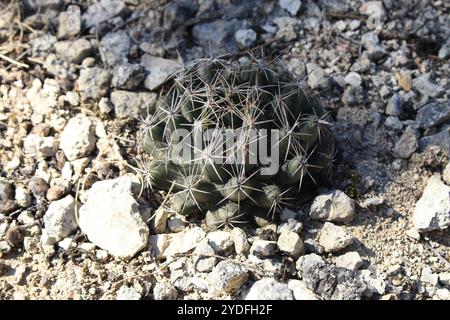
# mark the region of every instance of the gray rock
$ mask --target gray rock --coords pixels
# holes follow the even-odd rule
[[[215,251],[208,241],[207,239],[203,239],[196,247],[193,253],[193,263],[197,271],[202,272],[209,272],[213,269],[217,262],[217,258],[215,256]]]
[[[335,267],[328,264],[319,256],[315,254],[311,254],[300,257],[296,264],[296,267],[303,280],[304,285],[323,299],[340,300],[352,300],[361,299],[362,296],[366,288],[365,284],[357,278],[357,274],[350,270],[343,268]]]
[[[0,200],[6,200],[13,199],[14,196],[13,187],[12,183],[9,182],[4,179],[0,178]]]
[[[377,272],[373,270],[366,269],[364,270],[360,270],[356,272],[356,278],[365,284],[365,289],[363,293],[364,297],[370,297],[374,294],[383,295],[386,291],[386,282],[381,278]]]
[[[24,153],[40,159],[52,157],[55,153],[57,149],[57,143],[54,137],[44,137],[34,134],[30,134],[23,140],[23,149]]]
[[[141,64],[146,70],[149,74],[147,76],[145,80],[145,87],[150,90],[154,90],[158,88],[175,72],[181,68],[181,65],[177,61],[153,56],[148,54],[144,54],[141,59]]]
[[[308,63],[307,65],[308,79],[308,85],[313,89],[326,89],[329,85],[330,81],[328,76],[322,68],[316,64],[312,63]]]
[[[255,240],[251,246],[250,249],[250,254],[252,254],[259,257],[265,257],[274,255],[277,248],[277,245],[275,241],[259,240]]]
[[[183,1],[176,2],[171,2],[166,5],[164,9],[163,20],[163,25],[166,30],[170,30],[179,26],[182,26],[189,18],[193,17],[198,9],[198,7],[195,2]]]
[[[279,250],[283,252],[287,255],[292,257],[296,259],[303,253],[304,249],[303,242],[298,234],[294,232],[286,230],[281,233],[278,239],[277,243]]]
[[[288,286],[289,285],[279,282],[272,278],[265,278],[255,282],[251,287],[244,300],[294,300],[293,294],[291,290]]]
[[[355,72],[351,71],[353,72],[350,72],[345,76],[344,81],[348,84],[354,87],[358,87],[362,84],[362,80],[360,75],[358,74],[360,73]]]
[[[423,137],[420,139],[419,144],[420,151],[424,151],[428,146],[438,146],[442,148],[443,149],[448,151],[450,156],[450,128],[446,128],[436,134]]]
[[[64,198],[56,201],[51,202],[43,218],[45,227],[45,232],[48,237],[52,238],[52,242],[55,243],[61,240],[71,234],[78,226],[75,215],[75,206],[77,205],[74,198],[70,195],[69,195]]]
[[[81,30],[81,10],[79,6],[75,5],[70,5],[67,11],[63,11],[59,13],[58,20],[58,29],[57,33],[58,39],[66,39],[72,37],[77,36]]]
[[[442,95],[445,91],[445,89],[437,84],[428,77],[424,76],[420,76],[417,78],[413,79],[412,83],[414,89],[424,96],[428,96],[434,98],[436,98]]]
[[[89,6],[85,13],[83,13],[82,18],[83,25],[88,28],[93,27],[97,25],[107,21],[117,16],[125,16],[128,10],[124,2],[119,0],[102,0],[95,2]]]
[[[366,97],[366,95],[363,88],[362,87],[358,87],[348,86],[345,90],[343,95],[342,98],[342,102],[347,106],[359,106],[365,103]]]
[[[141,295],[134,287],[130,287],[126,285],[122,285],[117,292],[116,300],[139,300],[141,299]]]
[[[417,150],[419,145],[418,136],[418,132],[414,129],[412,127],[408,126],[399,139],[395,144],[393,151],[398,158],[407,159]]]
[[[284,9],[292,15],[295,16],[298,12],[301,7],[302,3],[301,0],[280,0],[279,3],[280,7]]]
[[[256,32],[252,29],[248,28],[249,29],[241,29],[237,31],[236,30],[235,37],[236,41],[239,47],[243,49],[251,48],[255,43],[257,38],[257,36]]]
[[[87,202],[79,209],[79,224],[81,229],[92,243],[105,250],[117,257],[128,259],[132,257],[147,245],[149,234],[149,230],[146,224],[142,220],[139,210],[139,206],[135,198],[139,192],[140,186],[139,179],[130,174],[115,179],[100,181],[93,184],[87,195]]]
[[[192,30],[192,37],[197,44],[204,48],[205,52],[210,53],[210,47],[212,56],[219,56],[219,55],[236,53],[238,49],[234,38],[236,31],[240,29],[242,25],[240,21],[235,19],[227,20],[218,19],[212,22],[204,23],[195,25]]]
[[[315,198],[311,206],[309,214],[312,219],[317,219],[326,221],[330,221],[343,223],[351,221],[353,219],[355,211],[355,205],[353,200],[340,190],[335,190],[318,196]]]
[[[248,272],[240,265],[233,261],[229,260],[225,260],[218,263],[210,273],[208,274],[207,279],[208,286],[210,291],[216,293],[221,293],[230,294],[236,292],[247,281],[248,277]]]
[[[170,284],[167,284],[158,282],[153,289],[153,296],[154,300],[173,300],[177,299],[178,295],[178,292],[175,287]]]
[[[384,56],[386,52],[382,46],[380,44],[378,36],[373,32],[369,32],[365,34],[361,37],[361,41],[363,45],[366,49],[370,60],[377,60]]]
[[[176,233],[176,232],[180,232],[184,230],[186,226],[186,223],[179,217],[173,217],[168,220],[168,227],[170,231]]]
[[[330,222],[325,222],[322,228],[321,228],[318,241],[321,246],[323,246],[326,252],[335,252],[343,249],[350,245],[353,241],[353,236],[346,231],[343,227],[335,225]]]
[[[95,128],[91,119],[82,114],[79,114],[69,120],[61,134],[60,145],[60,149],[62,149],[68,160],[74,160],[88,156],[95,148],[96,137],[95,136]]]
[[[145,68],[139,64],[122,63],[124,64],[117,65],[114,69],[113,76],[111,84],[113,87],[121,89],[132,90],[137,88],[141,85],[144,80],[145,76]]]
[[[392,116],[388,116],[385,121],[385,126],[392,129],[399,131],[403,129],[403,125],[401,121],[396,117]]]
[[[300,234],[301,231],[303,227],[302,223],[294,219],[289,219],[285,222],[281,223],[277,229],[277,233],[281,234],[282,232],[286,231],[290,231],[295,233]]]
[[[450,187],[444,184],[439,177],[436,175],[431,177],[421,197],[416,203],[413,214],[413,222],[416,229],[420,232],[425,232],[438,229],[441,230],[447,228],[450,224]]]
[[[92,99],[97,100],[104,96],[108,91],[111,80],[111,74],[107,70],[97,67],[80,69],[80,75],[76,82],[79,90],[85,99]]]
[[[111,93],[110,99],[114,107],[114,111],[117,118],[127,118],[129,117],[136,118],[154,113],[156,101],[157,96],[155,93],[145,92],[136,92],[117,90]]]
[[[360,268],[363,263],[363,261],[360,256],[358,252],[348,252],[344,254],[337,257],[336,258],[335,263],[337,267],[345,268],[351,270],[355,271]]]
[[[80,64],[85,58],[90,56],[94,54],[94,48],[90,41],[83,38],[81,38],[74,41],[58,41],[55,45],[55,50],[58,57],[70,63]]]
[[[446,59],[450,58],[450,40],[447,39],[446,43],[443,44],[440,49],[438,53],[438,57],[441,59]]]
[[[389,115],[394,116],[398,116],[402,114],[403,112],[403,98],[397,93],[393,95],[389,101],[386,108],[386,114]]]
[[[109,33],[100,41],[100,45],[99,49],[101,58],[104,64],[110,67],[113,67],[119,64],[126,63],[128,60],[128,56],[130,48],[131,42],[130,37],[127,32],[123,31],[118,31]]]
[[[60,10],[64,3],[64,1],[62,0],[25,0],[21,2],[23,6],[26,10],[36,12],[39,8],[43,12],[47,11],[48,10]]]
[[[386,11],[384,7],[383,1],[364,1],[359,9],[359,12],[362,14],[370,17],[371,16],[375,17],[376,21],[382,22],[386,20],[387,19],[387,15]]]
[[[234,245],[230,232],[219,230],[208,233],[207,238],[215,253],[218,254],[222,254],[226,252],[228,252],[232,249]]]
[[[418,110],[417,114],[415,119],[418,124],[420,128],[428,128],[432,127],[437,126],[449,120],[450,120],[450,102],[445,103],[443,102],[432,102],[427,104]]]
[[[57,38],[51,34],[47,33],[33,39],[30,39],[29,43],[31,46],[31,51],[33,56],[41,56],[46,53],[50,51],[54,48],[54,44],[57,42]]]
[[[335,0],[331,1],[327,0],[319,0],[318,3],[321,8],[327,13],[334,13],[343,14],[349,11],[350,7],[346,0]]]

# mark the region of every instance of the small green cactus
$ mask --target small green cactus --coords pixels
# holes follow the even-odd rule
[[[142,168],[150,187],[174,192],[172,199],[172,208],[181,215],[205,214],[206,224],[213,228],[249,220],[262,221],[264,216],[274,220],[280,209],[302,195],[304,188],[330,177],[333,169],[336,147],[332,121],[319,102],[303,85],[302,81],[296,81],[278,66],[270,66],[252,56],[235,61],[220,59],[204,59],[195,61],[172,76],[165,94],[158,102],[157,111],[145,120],[140,144],[150,160]]]

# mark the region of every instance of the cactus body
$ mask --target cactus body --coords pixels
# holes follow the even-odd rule
[[[262,212],[273,219],[284,204],[301,195],[306,182],[316,182],[331,175],[336,148],[332,121],[316,98],[278,66],[270,67],[255,58],[245,58],[238,62],[219,59],[205,59],[196,61],[182,69],[171,77],[167,94],[160,99],[157,110],[150,118],[143,133],[142,148],[152,158],[146,170],[150,185],[155,188],[175,191],[171,204],[175,211],[185,215],[200,213],[206,214],[206,223],[213,227],[235,222],[255,212],[254,221],[262,218]],[[268,172],[271,164],[262,162],[260,149],[265,145],[265,156],[276,162],[275,171]],[[276,143],[271,140],[267,132],[275,132]],[[177,135],[181,131],[184,135],[180,142]],[[178,151],[183,146],[183,153]]]

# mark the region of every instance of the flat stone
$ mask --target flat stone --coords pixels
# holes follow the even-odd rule
[[[119,90],[111,92],[111,101],[114,107],[114,111],[117,118],[139,118],[142,116],[146,116],[153,113],[155,109],[156,102],[157,96],[155,93],[147,92],[135,92]]]
[[[419,142],[418,138],[419,136],[418,132],[414,129],[412,127],[408,126],[394,146],[393,152],[398,158],[407,159],[417,150],[419,146]]]
[[[234,245],[230,232],[219,230],[208,233],[207,238],[209,242],[209,243],[217,254],[221,254],[225,252],[230,251],[233,247]]]
[[[244,285],[248,278],[248,271],[239,264],[231,260],[225,260],[218,263],[211,272],[207,275],[207,280],[209,291],[219,294],[231,294],[235,292],[239,289]]]
[[[83,38],[81,38],[74,41],[60,41],[55,44],[55,49],[57,56],[61,59],[65,60],[70,63],[80,64],[86,57],[93,55],[95,51],[93,46],[90,41]]]
[[[130,90],[136,89],[141,86],[142,82],[144,81],[145,75],[145,68],[139,64],[122,63],[118,65],[114,68],[113,76],[111,84],[113,87],[121,89]]]
[[[235,36],[236,41],[239,47],[243,49],[247,49],[252,47],[255,43],[257,38],[257,33],[252,29],[241,29],[236,31]]]
[[[340,267],[355,271],[360,268],[363,263],[363,261],[360,256],[358,252],[348,252],[344,254],[337,257],[336,258],[335,263],[337,267]]]
[[[175,72],[181,68],[181,65],[176,61],[153,56],[146,53],[142,56],[141,61],[141,65],[147,70],[148,74],[145,80],[145,87],[150,90],[154,90],[158,88]]]
[[[23,145],[23,149],[24,153],[35,157],[41,159],[48,158],[54,156],[58,145],[54,137],[45,137],[39,136],[35,134],[28,134],[24,140]]]
[[[298,12],[301,7],[302,3],[301,0],[280,0],[279,3],[280,7],[284,9],[292,15],[295,16]]]
[[[239,228],[235,227],[230,233],[231,233],[231,238],[234,244],[235,252],[238,254],[245,254],[249,251],[250,247],[245,231]]]
[[[203,239],[196,247],[193,253],[193,263],[197,271],[202,272],[209,272],[213,269],[217,262],[217,258],[215,256],[215,251],[207,239]]]
[[[117,16],[125,16],[128,11],[124,1],[119,0],[101,0],[96,2],[89,6],[82,16],[82,22],[85,27],[88,28],[94,27],[99,24],[106,22],[111,19]]]
[[[397,93],[393,95],[389,101],[386,108],[386,114],[389,115],[394,116],[398,116],[402,114],[403,112],[403,98]]]
[[[421,197],[416,203],[413,214],[413,222],[416,229],[420,232],[425,232],[438,229],[441,230],[447,228],[450,224],[450,187],[444,184],[439,177],[436,175],[430,178]]]
[[[130,37],[126,31],[120,30],[122,31],[112,32],[108,33],[100,42],[99,50],[101,58],[103,62],[106,66],[113,67],[120,64],[127,62],[131,43]]]
[[[436,98],[440,96],[445,92],[444,88],[435,83],[435,82],[428,77],[426,76],[418,76],[420,77],[416,78],[412,81],[413,87],[417,91],[424,96],[428,96],[432,98]]]
[[[450,120],[450,102],[445,103],[437,102],[431,102],[419,109],[416,116],[416,121],[420,128],[428,128],[432,127],[437,126],[449,120]]]
[[[89,99],[98,100],[104,96],[105,96],[109,88],[112,76],[107,70],[97,67],[90,68],[85,68],[80,70],[80,75],[76,82],[78,88],[82,95],[85,99]]]
[[[45,230],[47,236],[53,238],[55,242],[59,241],[68,236],[78,227],[78,224],[75,216],[76,204],[75,200],[72,195],[69,195],[64,198],[60,200],[51,202],[44,216],[44,220]]]
[[[117,295],[116,300],[139,300],[141,299],[141,295],[135,288],[127,286],[128,285],[122,285],[117,292]]]
[[[333,224],[329,222],[325,222],[325,223],[320,231],[319,239],[318,241],[321,246],[323,246],[326,252],[335,252],[343,249],[350,245],[353,241],[353,236],[347,232],[344,228]]]
[[[317,219],[325,221],[329,221],[338,222],[342,223],[351,221],[353,219],[355,212],[355,205],[353,199],[347,196],[343,191],[339,190],[335,190],[322,195],[317,196],[314,200],[311,206],[309,215],[313,219]]]
[[[140,188],[139,180],[134,176],[129,173],[119,178],[109,180],[105,180],[94,183],[87,195],[87,202],[79,209],[79,224],[81,229],[87,236],[90,241],[99,247],[107,251],[111,254],[119,258],[128,259],[147,246],[149,233],[149,229],[140,216],[139,206],[135,198]]]

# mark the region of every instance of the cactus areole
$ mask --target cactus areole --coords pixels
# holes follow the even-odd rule
[[[166,94],[159,99],[155,112],[145,120],[140,144],[149,159],[143,168],[148,184],[154,188],[173,192],[171,200],[173,210],[182,215],[204,214],[208,226],[214,227],[251,220],[258,221],[265,216],[274,219],[284,205],[291,203],[303,194],[304,188],[331,177],[336,147],[332,120],[311,92],[278,66],[272,66],[252,57],[246,57],[236,61],[217,59],[205,59],[197,60],[177,72],[170,78]]]

